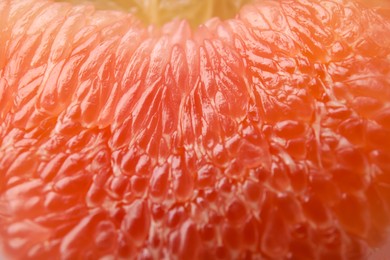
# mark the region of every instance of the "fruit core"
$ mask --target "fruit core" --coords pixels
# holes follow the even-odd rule
[[[119,10],[134,13],[140,20],[146,24],[151,24],[160,26],[174,19],[185,19],[190,23],[192,27],[196,27],[211,18],[216,17],[223,19],[233,18],[237,13],[241,7],[248,3],[253,2],[253,0],[199,0],[195,1],[189,0],[65,0],[66,2],[77,3],[92,3],[97,9],[108,10]],[[60,2],[65,2],[62,0],[57,0]]]

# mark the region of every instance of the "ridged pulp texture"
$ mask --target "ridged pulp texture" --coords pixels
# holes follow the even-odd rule
[[[349,1],[334,0],[330,1],[264,1],[243,7],[235,19],[224,21],[212,18],[193,32],[185,21],[175,21],[159,28],[142,26],[132,15],[113,11],[97,11],[90,5],[76,6],[42,0],[2,0],[0,6],[0,230],[4,251],[13,259],[266,259],[366,259],[370,248],[380,245],[384,240],[389,226],[390,210],[390,24],[388,19]]]

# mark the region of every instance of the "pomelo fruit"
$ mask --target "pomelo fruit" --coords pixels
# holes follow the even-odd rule
[[[0,233],[2,250],[9,259],[367,259],[372,249],[380,247],[388,236],[390,208],[390,23],[387,8],[372,8],[356,2],[339,0],[310,1],[306,0],[254,1],[241,7],[234,19],[211,18],[193,29],[185,19],[149,27],[133,14],[115,10],[96,10],[93,4],[78,5],[46,0],[2,0],[0,4]]]

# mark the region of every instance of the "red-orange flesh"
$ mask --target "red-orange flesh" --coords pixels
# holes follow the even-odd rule
[[[372,248],[380,246],[386,239],[390,218],[390,25],[389,16],[350,1],[334,0],[313,1],[299,0],[264,1],[243,7],[236,18],[224,21],[214,18],[192,31],[186,21],[174,21],[160,28],[144,26],[132,15],[114,11],[97,11],[90,5],[77,6],[43,0],[1,0],[0,5],[0,236],[4,254],[11,259],[365,259]]]

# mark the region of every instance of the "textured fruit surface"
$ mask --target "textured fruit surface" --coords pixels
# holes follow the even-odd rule
[[[0,4],[0,234],[3,251],[12,259],[311,259],[366,259],[370,249],[379,246],[386,238],[390,217],[390,23],[387,16],[350,1],[335,0],[311,1],[261,1],[242,7],[235,18],[230,20],[210,19],[193,31],[186,21],[174,21],[161,27],[145,26],[131,14],[117,11],[98,11],[91,5],[77,5],[40,0],[2,0]]]

